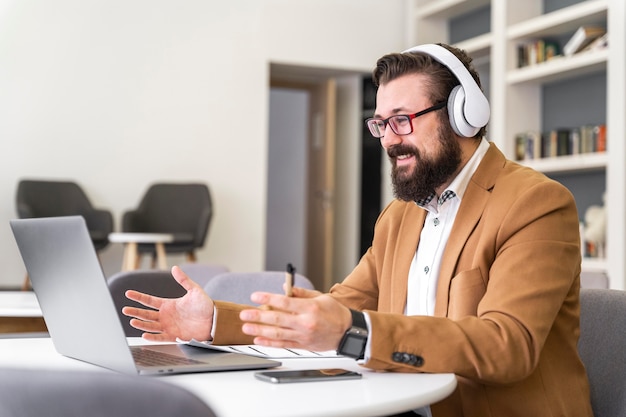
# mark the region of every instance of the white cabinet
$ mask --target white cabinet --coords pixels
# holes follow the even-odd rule
[[[561,0],[562,7],[554,7],[555,0],[409,0],[407,47],[422,43],[439,42],[452,43],[470,53],[481,76],[486,91],[490,98],[492,114],[488,129],[488,138],[499,146],[510,159],[515,159],[515,137],[517,133],[530,130],[541,132],[545,129],[543,102],[546,87],[554,83],[585,81],[585,77],[599,74],[606,78],[601,102],[564,103],[564,106],[606,106],[607,152],[563,156],[522,162],[550,175],[573,175],[575,179],[583,175],[601,175],[606,193],[606,205],[608,221],[606,255],[604,259],[583,259],[583,270],[606,271],[609,276],[611,288],[626,289],[626,139],[626,2],[622,0]],[[562,44],[580,25],[606,25],[609,36],[609,49],[584,52],[567,57],[560,57],[539,64],[518,68],[518,45],[537,39],[556,38]],[[481,14],[488,17],[481,28],[466,38],[456,39],[455,28],[463,24],[464,20]],[[554,9],[546,12],[548,2]]]

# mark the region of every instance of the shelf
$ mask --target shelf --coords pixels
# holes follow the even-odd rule
[[[416,10],[416,17],[423,19],[447,19],[461,15],[483,7],[490,4],[490,0],[432,0],[425,2],[417,3]]]
[[[521,68],[509,71],[507,78],[507,83],[511,85],[525,83],[534,83],[538,84],[553,81],[562,81],[568,79],[575,78],[582,75],[598,72],[606,70],[609,54],[609,47],[605,49],[578,53],[568,57],[560,56],[539,64],[531,65]]]
[[[595,125],[602,119],[607,126],[607,151],[521,161],[517,162],[569,183],[582,213],[591,204],[590,197],[601,191],[594,188],[604,179],[605,203],[613,219],[606,233],[606,258],[584,258],[582,271],[606,273],[610,279],[610,288],[626,290],[626,258],[622,253],[626,243],[626,196],[624,182],[626,175],[626,152],[623,140],[626,135],[626,99],[623,94],[626,83],[626,60],[623,53],[626,42],[626,8],[623,0],[572,0],[557,2],[568,6],[545,13],[547,0],[410,0],[410,20],[413,31],[412,43],[449,41],[451,20],[464,26],[455,26],[452,38],[463,40],[454,44],[471,55],[476,68],[485,73],[491,107],[491,117],[488,136],[511,160],[516,155],[515,136],[528,129],[541,132],[544,127],[590,123],[584,116],[588,110]],[[560,56],[545,62],[521,68],[516,67],[520,45],[542,39],[558,42],[562,46],[580,26],[601,26],[609,30],[609,46],[603,49],[589,50],[569,56]],[[587,81],[602,84],[601,91],[593,90],[587,103],[579,97],[587,90],[570,94],[565,89]],[[474,13],[482,18],[473,21],[474,12],[490,7],[490,20],[486,21],[481,13]],[[543,109],[546,102],[559,108]],[[482,29],[485,34],[472,37]],[[561,87],[560,82],[569,82]],[[606,86],[602,81],[606,77]]]
[[[517,161],[524,165],[547,174],[570,173],[574,173],[588,171],[599,171],[605,169],[607,165],[608,159],[607,153],[590,153],[575,155],[569,155],[552,158],[544,158],[532,160]]]
[[[599,22],[606,22],[607,16],[608,0],[587,0],[579,3],[511,26],[506,33],[509,40],[545,37],[560,35],[575,31],[579,26],[589,24],[596,24]]]
[[[481,59],[488,58],[490,54],[493,37],[490,32],[482,35],[469,39],[456,43],[455,46],[465,51],[472,56],[475,61]]]

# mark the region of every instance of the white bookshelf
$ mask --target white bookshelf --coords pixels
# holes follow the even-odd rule
[[[486,7],[490,8],[490,26],[482,35],[456,42],[457,46],[467,51],[474,57],[477,68],[484,65],[490,69],[489,86],[492,115],[488,128],[489,136],[510,159],[514,159],[515,134],[529,130],[542,131],[542,87],[551,82],[573,79],[590,74],[607,74],[606,96],[606,104],[607,152],[564,156],[528,161],[523,163],[548,174],[565,174],[606,173],[606,202],[608,221],[606,259],[583,259],[583,270],[607,272],[611,288],[626,289],[626,188],[626,78],[626,2],[622,0],[584,0],[549,13],[544,13],[544,0],[410,0],[407,39],[407,47],[422,43],[439,42],[450,42],[448,22],[452,19]],[[552,37],[565,37],[582,25],[599,24],[606,24],[609,37],[609,49],[581,53],[522,68],[517,68],[517,46],[527,41]]]

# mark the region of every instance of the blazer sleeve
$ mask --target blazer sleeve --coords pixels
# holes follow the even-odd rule
[[[213,344],[220,345],[253,344],[253,337],[245,334],[241,331],[243,323],[239,318],[239,312],[252,306],[238,304],[230,302],[215,300],[215,306],[216,310],[215,329],[213,340]]]

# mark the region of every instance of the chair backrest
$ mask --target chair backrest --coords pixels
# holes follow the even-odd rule
[[[30,369],[0,369],[0,415],[4,417],[111,417],[137,417],[141,416],[160,417],[182,416],[189,417],[216,417],[210,407],[192,393],[178,386],[152,378],[97,371],[73,371]]]
[[[609,289],[609,280],[608,276],[605,272],[597,271],[583,271],[580,275],[581,288],[594,288]]]
[[[224,273],[229,272],[229,268],[224,265],[218,264],[196,263],[184,263],[179,265],[180,269],[199,285],[203,288],[209,280],[218,275]]]
[[[132,271],[123,271],[115,274],[108,278],[107,283],[119,316],[123,326],[126,336],[131,337],[141,336],[142,332],[130,326],[129,322],[130,318],[122,314],[121,310],[125,306],[131,306],[140,307],[140,304],[130,300],[125,296],[125,292],[130,289],[135,290],[157,296],[168,298],[177,298],[183,296],[186,292],[182,286],[176,282],[169,271],[161,270],[136,270]]]
[[[157,183],[151,185],[142,198],[137,208],[132,215],[124,216],[122,228],[126,232],[143,232],[181,234],[188,234],[193,236],[194,247],[203,247],[213,212],[212,201],[208,185],[198,183]]]
[[[581,309],[580,318],[581,332],[578,347],[581,358],[586,368],[590,384],[591,394],[591,402],[595,417],[605,417],[626,416],[626,291],[603,289],[582,289],[580,292]]]
[[[16,199],[18,217],[23,218],[46,217],[52,217],[74,215],[80,215],[92,209],[92,206],[83,190],[75,182],[63,181],[25,180],[21,180],[18,184]]]
[[[218,275],[210,279],[207,283],[204,288],[208,295],[215,300],[229,301],[242,304],[256,305],[250,301],[250,295],[256,291],[263,291],[277,293],[283,293],[283,285],[285,281],[285,272],[275,271],[261,271],[259,272],[229,272]],[[309,279],[299,274],[296,274],[295,281],[295,286],[310,289],[314,289],[313,285]]]
[[[111,211],[94,208],[83,189],[75,182],[67,181],[21,180],[18,184],[16,196],[16,206],[18,217],[23,218],[56,217],[63,216],[80,215],[85,218],[95,249],[100,250],[109,245],[108,236],[113,230],[113,217]]]

